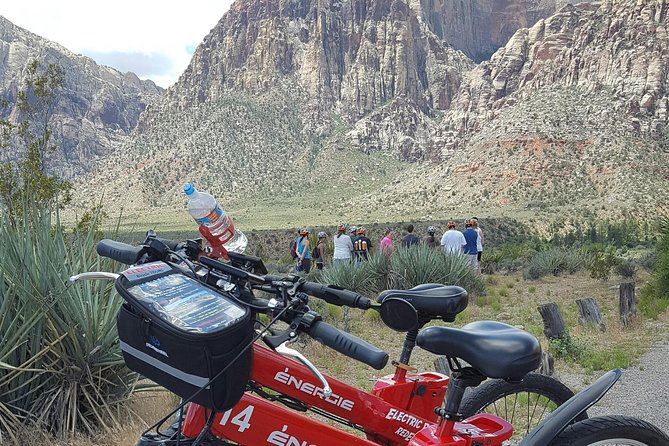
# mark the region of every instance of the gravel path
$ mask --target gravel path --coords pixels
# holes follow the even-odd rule
[[[588,411],[589,416],[621,414],[641,418],[669,433],[669,341],[664,341],[654,345],[652,349],[642,356],[636,365],[624,370],[621,378],[599,403]],[[557,377],[576,392],[598,377],[573,374],[561,374]]]

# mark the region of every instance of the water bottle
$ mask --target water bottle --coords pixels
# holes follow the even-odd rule
[[[233,221],[230,217],[218,204],[215,198],[211,195],[207,193],[199,191],[189,182],[184,185],[183,190],[188,199],[188,211],[193,218],[200,227],[200,231],[207,239],[213,247],[222,245],[229,252],[235,252],[242,253],[245,249],[247,245],[247,238],[242,232],[234,227]]]

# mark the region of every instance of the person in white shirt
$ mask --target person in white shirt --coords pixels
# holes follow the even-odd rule
[[[446,253],[463,253],[463,248],[467,243],[464,236],[461,232],[457,230],[454,222],[449,222],[447,225],[448,230],[444,233],[441,239],[440,243]]]
[[[333,262],[333,266],[343,262],[350,262],[353,249],[353,245],[350,237],[345,234],[346,228],[345,224],[339,224],[337,228],[338,233],[333,239],[334,245]]]

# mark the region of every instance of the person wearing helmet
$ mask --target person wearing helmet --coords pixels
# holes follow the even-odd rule
[[[435,235],[436,231],[436,227],[432,225],[431,225],[427,227],[427,232],[428,236],[423,239],[423,244],[424,244],[429,247],[434,248],[439,246],[439,242],[436,238]]]
[[[357,237],[357,226],[351,226],[348,228],[348,232],[350,239],[351,237],[352,246],[355,246],[355,242]],[[351,254],[351,259],[355,259],[354,249],[352,249]]]
[[[337,227],[337,234],[334,239],[333,267],[343,262],[347,262],[351,260],[351,253],[353,249],[352,242],[350,236],[346,234],[346,226],[343,224],[339,224]]]
[[[464,252],[468,257],[469,263],[472,270],[477,272],[479,268],[477,259],[478,255],[477,243],[478,241],[478,234],[473,227],[473,223],[471,219],[467,219],[465,222],[465,230],[463,233],[464,238],[465,236],[466,244],[464,247]]]
[[[354,259],[358,261],[368,260],[369,251],[372,247],[372,243],[370,239],[366,235],[366,228],[359,226],[356,232],[357,236],[353,243],[353,247]]]
[[[322,270],[324,268],[325,248],[324,246],[325,240],[328,236],[326,232],[322,231],[317,234],[318,240],[317,244],[313,251],[312,256],[314,259],[318,270]]]
[[[446,254],[455,253],[462,253],[463,249],[467,242],[462,233],[456,229],[456,224],[450,220],[447,225],[447,231],[443,235],[441,239],[440,243],[444,250]]]
[[[308,239],[309,232],[307,228],[301,228],[299,231],[300,238],[298,240],[296,248],[297,255],[296,264],[296,272],[302,272],[309,273],[311,266],[311,254],[309,248],[309,237]]]

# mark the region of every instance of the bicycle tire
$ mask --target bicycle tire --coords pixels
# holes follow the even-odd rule
[[[521,438],[526,435],[551,412],[571,398],[574,394],[570,389],[554,377],[530,372],[520,383],[511,383],[501,379],[489,380],[474,388],[464,397],[459,412],[466,418],[479,413],[490,413],[505,419],[514,426],[514,439]],[[587,413],[583,412],[575,421],[587,419]]]
[[[551,442],[549,446],[669,446],[669,437],[652,424],[637,418],[617,415],[596,417],[581,421],[570,426]]]

